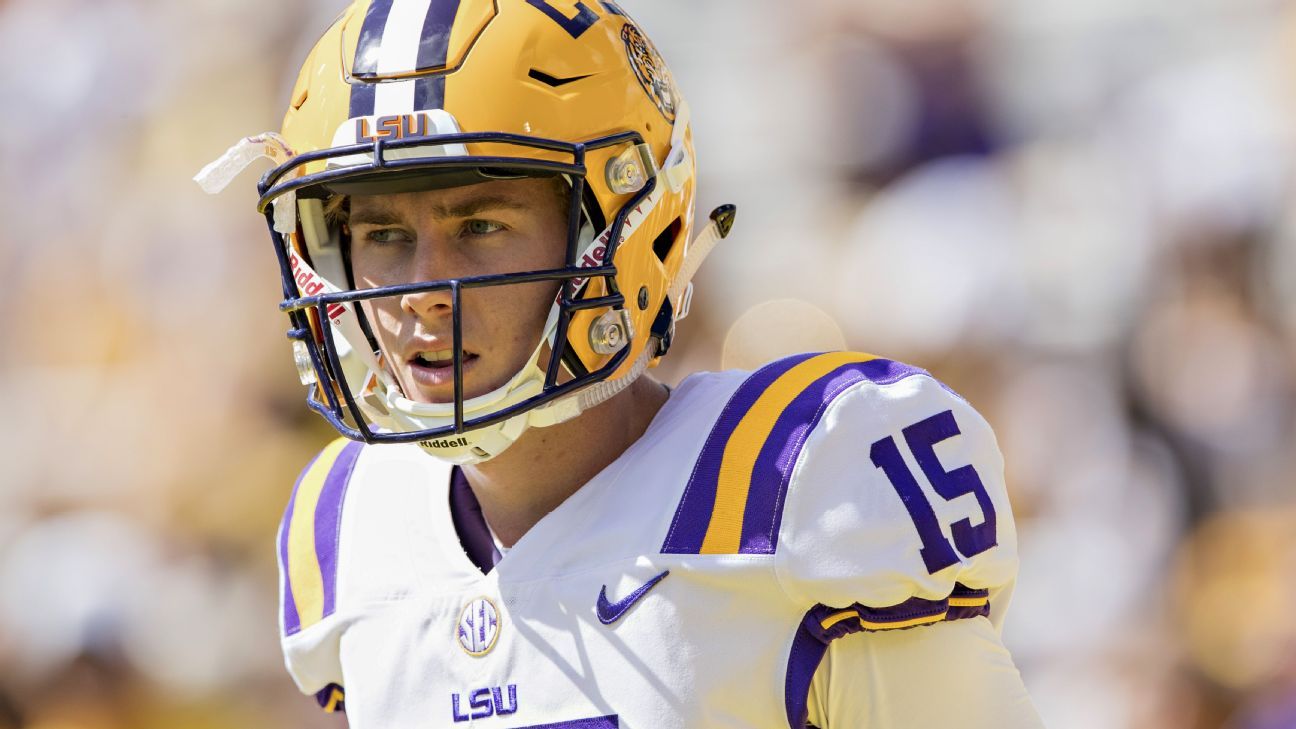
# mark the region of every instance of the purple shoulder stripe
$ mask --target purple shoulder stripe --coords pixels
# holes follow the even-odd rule
[[[282,626],[284,635],[292,635],[335,611],[336,597],[338,543],[345,492],[364,443],[348,442],[339,450],[332,446],[314,458],[302,472],[295,485],[280,527],[278,545],[281,579],[282,609]],[[313,513],[309,515],[309,537],[293,532],[293,524],[296,519],[299,532],[306,524],[297,513],[298,508],[313,508]],[[313,557],[315,564],[301,564],[303,558],[301,550]],[[294,574],[313,587],[294,583]],[[319,460],[327,454],[332,454],[328,461]],[[297,563],[290,563],[290,554],[294,556]],[[311,578],[311,574],[318,574],[318,580]],[[313,544],[313,554],[308,547]]]
[[[772,554],[776,551],[778,533],[791,475],[806,440],[833,401],[852,386],[865,381],[884,386],[915,375],[930,376],[925,370],[890,360],[860,355],[861,360],[839,366],[805,385],[769,425],[755,461],[743,508],[741,534],[736,552],[743,554]],[[662,548],[662,553],[700,554],[711,522],[717,497],[721,467],[737,428],[762,395],[795,367],[821,354],[805,354],[777,361],[753,373],[731,396],[703,446]],[[743,443],[738,448],[750,448],[753,444]]]
[[[843,365],[812,383],[780,415],[757,457],[744,516],[740,553],[773,554],[777,547],[777,538],[787,491],[792,472],[808,436],[818,424],[830,404],[847,389],[865,380],[880,385],[890,384],[911,376],[929,374],[922,369],[885,359]]]
[[[769,364],[756,371],[741,384],[727,402],[706,441],[684,492],[662,549],[662,553],[686,554],[699,552],[707,531],[715,501],[720,467],[729,438],[747,412],[766,389],[789,370],[816,355],[811,353],[786,358]]]
[[[278,537],[278,549],[279,569],[281,578],[282,628],[285,635],[289,635],[300,630],[300,617],[294,600],[288,565],[288,548],[290,529],[298,492],[304,479],[319,458],[319,454],[316,454],[298,476],[291,493],[280,525]]]
[[[368,6],[361,28],[352,67],[352,77],[367,77],[376,74],[378,69],[382,39],[393,4],[393,0],[373,0]]]
[[[330,615],[335,611],[336,595],[338,546],[341,528],[342,509],[345,495],[354,468],[364,444],[359,442],[349,442],[329,472],[316,509],[314,525],[315,529],[315,546],[324,586],[324,616]]]

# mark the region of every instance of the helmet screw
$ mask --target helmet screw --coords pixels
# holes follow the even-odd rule
[[[598,354],[605,355],[615,354],[631,339],[629,316],[624,310],[614,310],[607,312],[598,318],[590,327],[589,334],[591,348]]]
[[[637,301],[638,307],[641,311],[647,309],[649,300],[649,292],[646,286],[639,289]]]

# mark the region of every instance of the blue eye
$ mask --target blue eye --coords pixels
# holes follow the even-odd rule
[[[466,232],[472,235],[488,235],[504,229],[503,225],[492,221],[484,220],[468,220],[464,226]]]
[[[410,236],[403,230],[387,228],[389,229],[379,229],[368,232],[365,236],[366,240],[375,243],[382,244],[404,242],[410,240]]]

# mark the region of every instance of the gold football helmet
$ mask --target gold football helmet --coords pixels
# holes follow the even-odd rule
[[[285,312],[309,405],[349,438],[371,442],[418,442],[432,454],[461,464],[482,461],[501,453],[529,427],[560,423],[620,392],[668,350],[676,321],[687,314],[692,275],[712,245],[729,232],[733,206],[717,209],[702,234],[690,242],[694,221],[695,164],[687,105],[654,45],[614,1],[597,0],[357,0],[337,18],[310,53],[295,85],[281,133],[246,139],[198,176],[207,188],[220,188],[253,159],[265,155],[279,163],[260,181],[260,210],[267,216],[283,276]],[[355,289],[349,271],[347,230],[327,210],[340,196],[433,189],[520,177],[561,177],[571,188],[566,264],[561,268]],[[531,359],[502,388],[465,400],[461,314],[464,291],[550,280],[561,287]],[[454,402],[423,404],[407,397],[386,365],[361,301],[431,291],[449,292],[453,309]]]

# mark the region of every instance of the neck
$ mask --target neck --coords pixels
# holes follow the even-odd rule
[[[463,471],[482,509],[483,516],[501,542],[509,548],[539,521],[615,460],[641,437],[668,397],[667,387],[647,376],[643,376],[625,390],[609,400],[569,421],[546,428],[531,428],[503,454],[484,463],[463,467]]]

